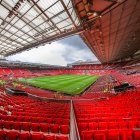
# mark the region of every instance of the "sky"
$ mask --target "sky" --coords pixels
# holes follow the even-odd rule
[[[80,60],[84,61],[88,60],[97,61],[97,59],[96,57],[86,45],[78,35],[74,35],[76,36],[73,36],[53,42],[50,44],[46,44],[45,46],[41,46],[37,48],[34,48],[28,51],[26,51],[10,56],[6,58],[8,60],[26,62],[39,63],[44,64],[59,65],[66,66],[66,65]]]

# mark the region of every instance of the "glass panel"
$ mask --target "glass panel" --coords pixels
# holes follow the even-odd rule
[[[0,41],[3,42],[3,49],[6,50],[7,48],[7,52],[5,50],[5,53],[9,52],[12,52],[12,48],[24,47],[26,45],[30,45],[29,42],[31,43],[35,43],[39,40],[43,40],[43,39],[47,40],[47,38],[56,35],[60,34],[59,30],[64,31],[70,29],[74,26],[67,12],[63,6],[61,2],[62,1],[56,0],[45,0],[34,0],[40,8],[33,4],[33,2],[24,1],[19,8],[18,10],[17,8],[18,15],[13,15],[11,18],[7,17],[9,13],[9,12],[4,6],[0,5],[0,28],[1,36]],[[72,18],[76,25],[79,25],[79,21],[75,12],[73,9],[71,0],[63,0],[63,1],[69,12]],[[9,9],[11,10],[16,4],[19,0],[3,0],[2,3],[4,5]],[[16,41],[25,45],[22,46],[16,43]],[[43,9],[44,13],[41,13]],[[4,22],[3,19],[7,19]],[[42,10],[39,9],[41,8]]]

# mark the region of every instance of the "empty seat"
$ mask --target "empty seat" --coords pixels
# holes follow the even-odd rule
[[[55,136],[53,135],[44,135],[43,138],[43,140],[55,140]]]
[[[56,140],[69,140],[68,136],[56,136]]]
[[[53,119],[51,118],[47,118],[44,120],[48,123],[52,123],[53,121]]]
[[[61,119],[60,118],[56,118],[58,119],[55,119],[54,123],[56,124],[60,124],[61,123]]]
[[[35,117],[31,117],[33,118],[30,118],[31,122],[38,122],[39,120],[39,119]]]
[[[82,131],[81,134],[82,140],[92,140],[93,138],[93,133],[89,131]]]
[[[13,122],[12,128],[16,130],[20,130],[21,128],[21,122]]]
[[[31,130],[34,131],[39,131],[40,124],[38,123],[31,123]]]
[[[45,118],[41,117],[39,117],[38,120],[38,122],[43,123],[45,122]],[[31,121],[34,122],[35,122],[35,121]],[[34,118],[32,119],[34,120]]]
[[[7,132],[7,136],[8,140],[17,140],[19,133],[19,132],[15,130],[10,130],[12,131]]]
[[[134,133],[134,140],[140,140],[140,130],[135,130]]]
[[[132,130],[125,129],[127,130],[121,130],[121,136],[122,140],[133,140],[133,134],[132,136],[133,132]]]
[[[110,140],[120,140],[120,131],[118,130],[109,130],[108,132],[107,139]]]
[[[79,126],[79,130],[81,131],[85,130],[88,130],[88,124],[86,123],[81,123],[77,126]]]
[[[118,129],[118,122],[109,122],[109,129]]]
[[[0,140],[5,140],[6,135],[6,131],[2,130],[0,130]]]
[[[103,130],[108,129],[108,122],[100,122],[99,125],[99,130]]]
[[[40,126],[40,130],[43,132],[48,132],[49,130],[49,124],[45,123],[41,123]]]
[[[136,121],[129,121],[128,126],[130,128],[137,128],[137,125],[136,127],[137,123]]]
[[[0,120],[0,127],[2,130],[3,126],[3,122],[4,121]]]
[[[58,133],[59,131],[59,125],[57,124],[51,124],[50,127],[52,133]]]
[[[60,128],[60,133],[65,134],[69,134],[69,126],[67,125],[61,125]]]
[[[98,123],[96,122],[91,122],[93,123],[89,123],[89,124],[88,127],[89,125],[89,130],[97,130],[98,128]]]
[[[31,133],[30,138],[30,140],[42,140],[43,136],[43,134],[38,132],[33,132],[35,133]]]
[[[16,119],[17,121],[21,121],[22,122],[23,121],[23,117],[21,116],[17,116]]]
[[[29,140],[30,134],[29,132],[22,132],[18,134],[20,135],[19,136],[18,139],[21,140]]]
[[[127,122],[123,121],[121,122],[119,122],[119,127],[120,129],[129,128],[127,126]]]
[[[15,120],[17,116],[9,116],[9,121],[15,121]]]
[[[23,129],[21,130],[30,131],[30,123],[28,122],[22,122],[21,128]]]
[[[137,122],[137,127],[140,128],[140,121]]]
[[[63,125],[69,125],[70,122],[69,119],[63,119],[62,122]]]
[[[13,124],[13,122],[9,121],[4,121],[3,124],[4,128],[9,129],[11,129]]]
[[[30,121],[30,117],[24,117],[23,120],[25,122],[29,122]]]
[[[95,131],[94,134],[94,139],[92,140],[106,140],[106,131]]]

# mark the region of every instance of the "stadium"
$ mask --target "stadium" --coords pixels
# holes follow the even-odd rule
[[[0,140],[140,140],[140,0],[0,0]],[[67,64],[66,66],[57,64],[57,65],[46,63],[47,64],[39,63],[35,58],[34,63],[9,60],[8,58],[26,51],[39,48],[43,46],[48,49],[45,45],[71,37],[76,38],[74,41],[70,40],[68,44],[73,44],[77,41],[77,36],[97,59],[96,61],[92,60],[78,60],[82,55],[91,57],[86,51],[79,52],[75,45],[75,51],[67,50],[69,54],[75,53],[77,60]],[[72,55],[67,55],[70,60],[74,60]],[[55,49],[59,48],[56,44]],[[37,52],[40,56],[42,53]]]

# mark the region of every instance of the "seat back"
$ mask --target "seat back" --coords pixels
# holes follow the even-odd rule
[[[8,132],[7,131],[7,136],[8,140],[17,140],[19,133],[20,132],[12,130]]]

